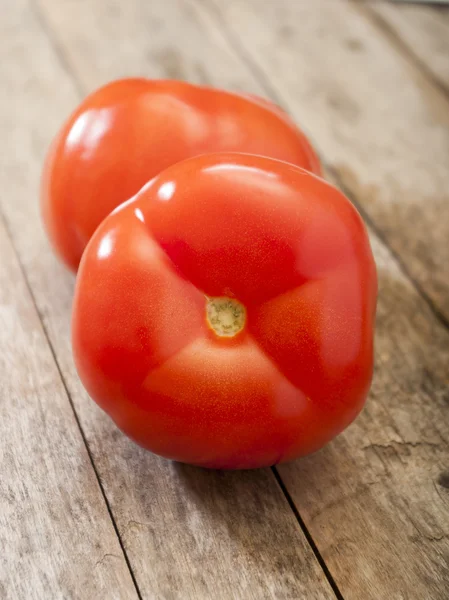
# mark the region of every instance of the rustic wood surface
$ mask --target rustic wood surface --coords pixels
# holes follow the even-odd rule
[[[449,386],[449,101],[446,93],[449,58],[445,30],[449,13],[440,9],[346,2],[338,0],[168,0],[160,1],[129,0],[0,0],[0,76],[4,92],[0,102],[0,133],[7,146],[0,151],[1,208],[9,234],[0,227],[0,466],[0,539],[4,550],[0,563],[0,598],[218,598],[313,598],[443,600],[449,588],[449,418],[448,414]],[[174,464],[143,451],[126,439],[88,397],[77,378],[71,357],[69,324],[73,279],[54,258],[41,228],[37,200],[39,176],[45,149],[59,125],[84,94],[110,79],[128,75],[179,78],[267,95],[284,105],[309,133],[329,168],[327,176],[347,191],[369,221],[380,280],[375,378],[369,404],[354,425],[320,453],[274,470],[239,473],[210,472]]]
[[[100,490],[92,465],[31,295],[23,276],[18,260],[4,226],[0,220],[0,400],[0,463],[1,467],[0,488],[0,596],[2,600],[22,598],[32,599],[57,598],[67,594],[72,598],[134,599],[138,597]]]
[[[310,594],[311,598],[333,599],[334,594],[272,472],[267,470],[247,474],[241,473],[218,474],[176,465],[145,452],[125,438],[87,397],[76,375],[71,356],[69,333],[70,305],[73,288],[72,276],[56,263],[40,226],[36,192],[43,152],[64,114],[79,100],[77,92],[47,37],[31,4],[25,0],[8,6],[5,21],[8,26],[21,22],[21,35],[32,35],[32,52],[24,52],[16,40],[4,35],[0,43],[11,44],[3,50],[16,64],[13,72],[0,65],[3,83],[16,100],[4,107],[1,118],[1,132],[11,143],[10,153],[4,157],[3,165],[8,176],[3,182],[2,206],[34,297],[85,436],[119,536],[141,595],[145,598],[291,598]],[[95,588],[78,589],[76,581],[60,581],[60,597],[97,598]],[[98,501],[99,509],[104,511],[104,527],[113,527],[103,502]],[[101,590],[105,598],[110,596],[110,585],[118,585],[112,577]],[[116,550],[106,556],[106,561],[123,560],[123,554]],[[131,587],[122,585],[115,592],[119,598],[122,588],[131,593]],[[36,64],[45,65],[44,74],[35,68]],[[42,554],[42,560],[51,562],[52,556]],[[93,530],[90,535],[101,537],[101,533]],[[93,560],[87,551],[84,560]]]
[[[443,87],[449,94],[449,12],[447,7],[435,7],[431,10],[419,4],[404,4],[399,6],[384,2],[375,2],[365,6],[379,17],[378,23],[390,37],[391,41],[397,45],[403,44],[407,52],[419,63],[419,67],[434,77],[437,84]]]
[[[238,49],[242,58],[264,84],[299,121],[307,126],[316,145],[344,188],[357,199],[369,219],[402,262],[410,275],[449,322],[449,287],[447,283],[447,266],[449,262],[449,210],[447,201],[449,185],[449,100],[439,87],[384,35],[384,31],[371,21],[366,2],[316,0],[312,2],[285,0],[262,2],[255,0],[195,0],[216,18]]]

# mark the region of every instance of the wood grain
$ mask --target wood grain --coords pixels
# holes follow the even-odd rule
[[[407,49],[432,75],[439,84],[449,93],[449,7],[424,6],[417,4],[403,4],[393,5],[387,2],[375,2],[367,4],[366,8],[376,14],[392,33],[405,45]]]
[[[446,465],[448,461],[445,401],[448,382],[448,335],[402,272],[389,252],[373,237],[374,248],[380,268],[379,328],[377,342],[377,370],[370,404],[364,414],[347,433],[322,452],[307,460],[279,469],[340,588],[347,598],[443,598],[447,579],[445,556],[447,545]],[[111,10],[103,25],[90,26],[89,22],[100,24],[103,4],[98,5],[93,15],[84,3],[73,5],[69,14],[46,0],[44,5],[53,28],[59,32],[65,55],[83,86],[91,86],[118,75],[117,58],[110,41],[113,32],[120,28],[133,36],[132,48],[124,53],[130,69],[136,69],[136,63],[148,74],[183,76],[228,87],[245,88],[260,94],[262,87],[232,49],[212,13],[201,11],[201,5],[168,2],[163,5],[151,5],[151,10],[133,3],[125,16]],[[341,160],[352,160],[355,150],[351,149],[354,134],[337,135],[345,125],[331,123],[342,116],[321,105],[322,112],[313,121],[324,140],[333,138]],[[292,94],[287,95],[279,82],[275,91],[282,90],[287,106],[297,115],[303,110]],[[88,51],[97,58],[86,66],[79,58],[86,43],[96,45]],[[427,181],[438,180],[440,167],[438,163],[427,172]],[[363,79],[363,64],[352,66],[352,80]],[[389,57],[384,41],[374,41],[368,36],[367,44],[381,45],[384,61]],[[243,20],[238,12],[232,14],[234,23],[246,24],[252,13]],[[160,57],[168,53],[171,63],[161,67]],[[170,23],[176,13],[182,26]],[[327,126],[336,128],[336,133],[322,132]],[[384,194],[392,194],[387,179]],[[234,3],[219,6],[236,10]],[[371,128],[380,128],[379,122],[372,121]],[[414,240],[417,229],[408,230]],[[301,114],[311,117],[312,108]],[[312,27],[308,44],[316,33]],[[374,134],[374,149],[380,138]],[[371,37],[377,35],[367,24]],[[347,117],[345,132],[352,120]],[[270,30],[265,22],[260,28]],[[74,30],[73,21],[81,24]],[[175,63],[179,70],[171,71]],[[420,195],[416,202],[424,203]]]
[[[449,104],[446,96],[423,75],[412,62],[403,56],[362,12],[364,3],[353,4],[342,0],[318,0],[311,2],[240,0],[196,0],[197,4],[216,17],[260,80],[300,122],[306,124],[312,138],[343,186],[356,197],[382,236],[399,257],[409,272],[448,320],[449,316],[448,266],[449,262],[449,169]]]
[[[2,600],[82,598],[109,599],[137,599],[136,592],[70,404],[10,241],[0,220],[0,465],[0,545],[2,549],[0,560],[0,596]],[[2,177],[3,194],[5,181]]]
[[[69,330],[69,316],[73,285],[71,276],[58,265],[49,248],[39,222],[37,195],[39,173],[45,147],[63,118],[78,101],[76,87],[67,73],[68,64],[56,40],[52,48],[29,4],[22,0],[9,5],[2,22],[8,33],[0,38],[3,54],[9,56],[8,64],[0,63],[1,79],[14,100],[2,108],[0,130],[2,138],[10,140],[10,150],[4,161],[5,174],[1,200],[11,232],[85,434],[142,597],[160,599],[296,598],[330,599],[335,597],[283,494],[270,470],[248,473],[217,473],[176,465],[143,451],[123,436],[87,396],[77,377],[71,357]],[[115,52],[116,69],[120,69],[121,45],[110,38],[109,50]],[[97,9],[100,4],[107,20],[106,4],[102,3],[75,3],[84,10]],[[134,30],[126,28],[118,10],[117,18],[126,39],[134,39]],[[71,30],[84,35],[84,22],[68,20]],[[59,35],[66,36],[65,28],[58,28]],[[65,11],[77,8],[68,2]],[[11,550],[13,557],[18,550],[13,545]],[[85,64],[87,70],[95,59]]]
[[[381,284],[376,374],[371,400],[364,414],[346,433],[319,454],[279,470],[341,590],[347,598],[413,598],[437,600],[444,597],[447,580],[447,488],[449,479],[447,441],[448,335],[409,282],[389,252],[373,237]],[[311,597],[328,597],[328,589],[322,582],[311,554],[305,550],[269,473],[229,474],[210,473],[173,465],[140,450],[124,439],[85,397],[71,363],[67,324],[71,293],[69,279],[49,253],[42,235],[33,234],[37,216],[30,196],[36,181],[31,174],[23,184],[19,168],[7,210],[14,236],[90,444],[143,597]],[[85,90],[124,73],[182,77],[260,93],[267,80],[255,78],[230,45],[229,40],[241,45],[246,39],[230,36],[215,13],[202,10],[212,5],[170,1],[153,3],[128,2],[126,11],[120,11],[121,2],[63,2],[44,0],[40,4],[62,61]],[[343,108],[333,108],[295,91],[283,72],[275,80],[274,94],[280,96],[297,116],[303,115],[326,154],[352,164],[361,147],[355,133]],[[32,96],[42,104],[30,117],[32,134],[22,132],[18,144],[30,145],[30,136],[48,141],[48,131],[77,98],[71,81],[55,61],[47,59],[47,86],[37,83]],[[358,38],[347,43],[355,53],[360,42],[369,46],[371,63],[358,62],[350,67],[353,81],[365,81],[364,71],[372,69],[378,85],[386,86],[391,78],[390,58],[403,79],[409,71],[375,29],[351,11],[350,24],[364,23],[362,30],[355,28]],[[376,170],[379,160],[381,116],[388,115],[388,106],[363,112],[364,95],[356,97],[359,112],[356,122],[370,114]],[[433,164],[426,157],[426,181],[432,190],[441,189],[439,160]],[[310,17],[304,35],[308,44],[316,43],[317,25]],[[381,179],[384,188],[379,203],[393,193],[382,162]],[[339,70],[324,68],[335,98]],[[413,261],[414,239],[422,234],[404,223],[403,229],[409,232]],[[310,75],[303,65],[295,74],[310,86]],[[26,153],[23,165],[38,169],[38,162]],[[423,182],[417,191],[416,203],[426,201]],[[422,151],[412,145],[412,157],[421,165]],[[248,18],[233,23],[250,31]],[[32,41],[36,49],[47,47],[40,37]],[[234,3],[220,3],[221,10],[236,10]],[[330,37],[325,14],[321,36]],[[278,53],[279,40],[263,52]],[[256,13],[267,10],[268,3],[258,3]],[[269,26],[262,20],[262,31],[273,29],[276,19]],[[257,47],[257,34],[245,41]],[[298,54],[289,62],[293,75]],[[13,88],[22,99],[25,87]],[[386,69],[390,76],[384,80],[378,74]],[[391,133],[385,143],[394,149]],[[323,13],[334,11],[330,2]],[[302,3],[310,11],[315,3]],[[377,68],[372,67],[373,61],[382,60]],[[298,25],[292,17],[286,25]],[[22,72],[32,69],[24,62]],[[38,156],[43,142],[36,145]],[[312,111],[321,111],[321,120]],[[337,18],[338,32],[343,27]]]
[[[376,367],[371,395],[364,412],[344,434],[315,456],[279,468],[280,474],[336,582],[346,600],[376,600],[380,598],[442,600],[446,598],[449,584],[449,409],[449,333],[436,319],[386,251],[373,239],[380,280],[376,344]]]
[[[42,12],[42,16],[65,62],[85,94],[114,78],[136,76],[145,76],[156,78],[186,79],[200,84],[225,85],[230,89],[262,93],[262,88],[241,65],[241,61],[214,22],[204,11],[198,12],[195,3],[188,0],[168,0],[164,2],[146,2],[139,0],[129,0],[124,12],[122,0],[100,0],[94,3],[87,0],[35,0]],[[119,40],[119,45],[114,44],[113,39]]]
[[[341,437],[317,455],[278,469],[344,598],[445,598],[449,583],[448,500],[447,486],[449,457],[448,436],[449,337],[447,329],[435,317],[386,249],[373,236],[373,243],[380,276],[380,291],[376,357],[377,365],[371,400],[361,418]],[[290,46],[300,38],[312,51],[301,53],[310,60],[318,57],[318,50],[313,53],[313,40],[330,39],[330,28],[326,29],[327,18],[314,3],[276,3],[276,15],[273,4],[247,3],[220,3],[220,10],[239,31],[240,37],[234,42],[259,50],[263,59],[270,63],[269,54],[279,57],[275,67],[266,73],[276,81],[276,91],[294,114],[309,114],[299,90],[304,83],[304,69],[293,69],[298,52]],[[356,33],[366,47],[382,47],[379,70],[388,68],[387,48],[371,27],[358,21],[359,17],[350,12],[337,16],[328,2],[326,9],[337,25],[339,47],[343,45],[340,29],[347,35]],[[340,146],[340,161],[353,160],[355,149],[360,147],[347,126],[347,138],[335,135],[334,146]],[[400,224],[401,230],[412,239],[401,255],[404,261],[414,252],[413,242],[421,235],[408,220]],[[437,162],[432,166],[428,163],[426,185],[432,189],[439,181],[442,166]],[[316,117],[317,131],[322,119],[332,132],[332,110],[311,104],[320,116]],[[391,152],[393,141],[381,126],[379,115],[373,114],[371,128],[381,130]],[[416,198],[418,205],[428,208],[434,221],[440,214],[425,202],[429,196],[422,191]],[[396,180],[386,178],[383,193],[386,199],[396,189]],[[364,67],[350,70],[353,83],[364,79]],[[359,99],[360,121],[373,104],[366,101],[364,113]],[[277,43],[266,44],[273,28],[278,34]],[[292,78],[297,80],[298,100],[293,98]],[[336,79],[326,67],[327,80],[331,88]],[[370,151],[379,138],[374,133],[366,149]],[[357,200],[367,203],[362,189],[357,188]],[[302,19],[291,14],[294,8],[306,12]],[[308,32],[296,30],[299,23],[303,23]],[[286,34],[289,39],[283,50],[281,41]],[[265,53],[258,36],[265,39]],[[350,89],[344,102],[350,97],[355,96]],[[425,241],[432,248],[433,238]],[[379,175],[378,165],[374,163],[375,172]],[[389,89],[384,81],[381,90]],[[447,278],[443,282],[446,295]]]

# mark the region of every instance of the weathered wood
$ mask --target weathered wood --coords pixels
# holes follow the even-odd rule
[[[376,367],[371,396],[363,413],[346,432],[321,452],[304,460],[280,467],[279,471],[303,519],[346,600],[376,600],[380,598],[430,600],[445,600],[449,586],[449,410],[449,333],[436,319],[387,252],[374,240],[374,248],[379,271],[380,291],[376,343]]]
[[[334,0],[260,2],[256,0],[194,0],[221,22],[254,70],[299,122],[306,124],[317,146],[342,183],[357,199],[411,274],[449,320],[449,294],[448,275],[449,253],[449,168],[449,103],[444,93],[403,56],[361,11],[364,4]]]
[[[448,380],[448,335],[407,280],[389,253],[373,237],[376,256],[380,269],[381,290],[377,347],[377,368],[371,401],[363,415],[347,433],[322,452],[307,460],[279,469],[341,589],[348,598],[444,598],[447,574],[443,553],[447,550],[447,509],[444,503],[447,457],[447,424],[444,402]],[[261,87],[226,42],[213,13],[195,10],[202,5],[167,2],[139,7],[133,2],[126,14],[112,11],[101,26],[101,13],[105,6],[96,4],[93,14],[86,3],[77,3],[69,13],[46,0],[47,15],[60,37],[66,56],[84,86],[92,86],[120,74],[110,36],[119,28],[132,33],[133,45],[124,53],[132,74],[139,63],[149,75],[172,75],[260,93]],[[354,138],[350,119],[322,103],[317,107],[298,92],[303,108],[292,93],[288,94],[278,78],[275,87],[293,113],[305,115],[314,138],[321,139],[344,160],[352,161],[362,146]],[[398,71],[398,58],[372,27],[362,19],[362,32],[355,28],[358,36],[369,35],[362,40],[384,60],[374,71],[377,79],[392,57]],[[245,4],[219,4],[221,10],[231,10],[232,22],[250,31],[249,20],[275,4],[257,2],[257,10],[242,14]],[[303,76],[307,83],[313,75],[303,65],[295,72],[296,54],[282,71],[289,67],[299,82]],[[362,61],[351,67],[352,82],[365,81],[366,67]],[[371,126],[374,152],[382,139],[378,113]],[[315,11],[315,28],[302,32],[310,45],[316,37],[320,17]],[[87,43],[96,60],[86,65],[78,59]],[[427,181],[439,180],[441,166],[428,164]],[[331,2],[316,10],[311,3],[290,3],[305,10],[333,11]],[[264,21],[255,24],[266,34],[277,23],[273,14],[269,25]],[[161,74],[160,57],[168,52],[171,62]],[[392,194],[389,179],[385,179],[382,199]],[[331,92],[336,93],[335,75],[324,69],[332,85]],[[412,245],[418,231],[408,227]],[[414,147],[415,159],[421,161],[423,152]],[[419,207],[423,201],[422,186],[416,198]],[[276,54],[277,48],[267,46],[264,52]],[[297,26],[297,21],[290,17],[288,26]],[[351,18],[359,23],[359,16],[351,11]],[[359,121],[366,114],[360,106]],[[392,134],[387,132],[387,143],[391,143]],[[314,109],[320,113],[312,119]]]
[[[137,599],[137,595],[86,449],[38,316],[3,224],[0,219],[0,485],[0,596],[2,600],[63,599]],[[2,196],[6,193],[7,181],[2,177]]]
[[[374,240],[381,281],[376,375],[371,402],[356,424],[324,451],[304,461],[280,468],[284,479],[341,589],[348,598],[444,598],[447,576],[444,554],[447,550],[447,420],[444,406],[448,382],[448,336],[387,252]],[[68,279],[49,254],[42,238],[28,242],[20,227],[31,232],[33,220],[20,214],[34,208],[21,192],[19,206],[8,206],[8,215],[30,277],[93,452],[143,593],[179,594],[179,585],[186,585],[183,597],[231,593],[224,580],[238,564],[240,578],[233,579],[235,597],[244,597],[251,585],[264,596],[252,561],[259,561],[272,595],[290,593],[293,588],[274,588],[276,579],[273,569],[281,543],[288,549],[295,542],[281,503],[276,496],[274,509],[269,475],[220,475],[172,465],[139,450],[125,440],[84,396],[70,360],[67,329],[67,313],[70,297]],[[120,2],[60,2],[45,0],[41,3],[66,60],[84,86],[91,88],[108,79],[125,74],[184,77],[261,93],[259,85],[226,41],[214,14],[196,10],[193,4],[170,1],[140,4],[131,2],[120,12]],[[313,115],[313,99],[297,94],[305,106],[303,113],[292,91],[288,94],[276,79],[276,88],[296,115],[304,115],[315,138],[345,160],[354,161],[354,133],[347,133],[351,119],[318,102],[324,126]],[[398,71],[398,59],[372,28],[362,18],[362,30],[355,28],[359,39],[347,44],[355,49],[366,32],[370,52],[382,62],[374,71],[379,85],[379,71],[389,68],[390,56]],[[66,103],[37,88],[47,107],[32,116],[43,128],[55,126]],[[374,59],[366,66],[362,60],[351,67],[352,81],[364,81]],[[440,177],[441,165],[428,163],[427,183]],[[262,521],[255,548],[248,520]],[[64,94],[68,80],[56,67],[52,67]],[[332,1],[319,9],[326,26],[326,12],[334,10]],[[311,45],[316,33],[316,24],[303,34]],[[372,141],[377,159],[382,139],[379,132]],[[303,66],[295,75],[310,80],[310,72]],[[232,2],[219,4],[222,10],[236,10]],[[249,31],[248,17],[241,21],[234,22]],[[275,27],[275,20],[268,25],[262,21],[262,31]],[[268,3],[258,3],[256,13],[267,9]],[[292,3],[312,10],[315,3]],[[380,129],[378,113],[370,128]],[[183,530],[179,529],[179,515],[187,520]],[[418,188],[417,203],[427,197]],[[268,537],[275,536],[275,551],[269,544]],[[388,180],[382,174],[384,187],[391,192]],[[277,522],[284,540],[276,537]],[[331,69],[323,69],[332,83]],[[40,249],[40,256],[34,260],[35,247]],[[415,160],[422,157],[414,146]],[[275,45],[265,52],[277,53]],[[246,513],[255,503],[257,511]],[[187,573],[197,565],[190,579]],[[260,507],[268,506],[271,516]],[[295,561],[289,556],[290,570]]]
[[[63,118],[79,100],[74,85],[67,73],[67,63],[59,62],[37,20],[24,0],[9,4],[1,22],[10,35],[0,36],[1,53],[9,58],[0,64],[2,82],[11,100],[5,104],[0,115],[1,139],[9,139],[9,151],[4,157],[4,174],[1,201],[18,251],[89,445],[142,597],[164,599],[254,598],[329,599],[334,595],[285,498],[270,470],[248,473],[216,473],[176,465],[143,451],[123,436],[87,396],[78,380],[71,357],[69,315],[73,284],[71,276],[63,270],[51,253],[40,225],[37,201],[37,186],[44,149]],[[57,3],[54,11],[66,11],[73,16],[56,32],[64,39],[71,32],[83,36],[86,23],[73,17],[87,10],[94,21],[100,4],[107,24],[110,5],[102,3]],[[108,42],[118,74],[123,49],[114,37]],[[134,31],[118,12],[116,16],[122,36],[134,41]],[[85,65],[86,71],[101,56],[91,48],[92,53]],[[20,550],[13,545],[10,550],[13,556]],[[95,39],[95,33],[88,30],[88,38]],[[39,454],[40,460],[48,460],[45,454]]]
[[[345,598],[424,598],[433,600],[446,597],[449,582],[448,497],[448,432],[449,332],[433,315],[387,251],[373,238],[380,279],[380,291],[375,380],[370,403],[361,417],[343,436],[317,455],[278,469]],[[275,82],[275,90],[293,114],[310,117],[312,131],[341,175],[349,164],[369,178],[383,177],[383,189],[370,199],[381,204],[376,212],[368,204],[369,196],[361,186],[352,187],[368,212],[375,216],[392,243],[392,238],[381,219],[399,184],[406,185],[407,157],[425,178],[414,192],[416,211],[429,211],[428,224],[442,219],[434,204],[429,203],[429,191],[441,190],[442,160],[437,153],[433,164],[425,152],[443,136],[446,141],[445,119],[434,132],[425,123],[424,103],[419,103],[402,62],[371,26],[350,8],[334,3],[258,2],[216,3],[229,28],[239,32],[238,41],[258,64]],[[414,102],[402,106],[405,114],[421,116],[420,129],[422,149],[416,145],[408,152],[405,141],[397,138],[406,159],[398,157],[393,134],[405,133],[405,119],[396,128],[387,108],[372,86],[377,83],[382,94],[391,89],[387,104],[399,114],[398,98],[402,93],[384,73],[397,76]],[[411,211],[403,221],[393,221],[410,246],[403,245],[400,256],[410,267],[418,243],[423,255],[423,267],[433,268],[426,258],[433,248],[438,262],[448,249],[442,229],[434,231],[437,238],[421,239],[423,222],[415,229]],[[396,178],[379,155],[378,143],[401,172]],[[349,48],[372,56],[349,64],[344,59]],[[447,265],[441,263],[442,298],[447,292]],[[334,98],[342,94],[334,115],[331,102],[326,106],[320,96]],[[327,57],[322,56],[323,39],[327,40]],[[363,144],[355,138],[364,131]],[[370,89],[375,97],[373,102],[367,97]],[[309,70],[301,55],[313,66]],[[320,78],[313,76],[319,66]],[[436,247],[435,239],[445,247]],[[360,152],[365,163],[355,155]],[[381,118],[388,120],[384,128]]]
[[[418,4],[393,4],[383,1],[366,3],[365,9],[369,10],[380,17],[389,31],[404,43],[410,53],[428,69],[437,82],[449,92],[449,6],[426,6]]]
[[[159,78],[185,79],[193,82],[223,86],[234,90],[262,92],[261,86],[241,67],[240,60],[212,19],[205,13],[198,13],[195,4],[188,0],[168,0],[164,2],[146,2],[142,0],[129,0],[124,11],[122,0],[100,0],[94,3],[87,0],[36,0],[66,63],[86,93],[114,78],[140,76]]]

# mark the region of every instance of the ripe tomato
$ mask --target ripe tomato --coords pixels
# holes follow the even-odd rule
[[[43,216],[50,239],[59,257],[75,271],[85,247],[96,228],[112,210],[135,194],[145,183],[165,168],[183,159],[208,152],[235,151],[265,155],[296,164],[318,174],[320,170],[319,160],[305,136],[280,108],[265,100],[177,81],[158,81],[142,79],[128,79],[114,82],[96,91],[81,104],[68,120],[51,146],[44,168],[41,197]]]
[[[73,318],[73,349],[78,372],[89,393],[130,437],[154,452],[176,460],[217,468],[249,468],[275,464],[315,451],[344,429],[362,408],[370,386],[373,362],[372,346],[377,284],[375,267],[365,226],[355,208],[339,191],[321,179],[290,164],[268,158],[238,154],[215,154],[193,158],[172,166],[151,180],[136,197],[115,210],[99,227],[83,255],[76,283]]]

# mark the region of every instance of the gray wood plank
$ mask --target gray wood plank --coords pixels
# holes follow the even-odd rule
[[[446,492],[448,452],[445,400],[448,381],[448,334],[407,279],[390,253],[373,235],[374,248],[380,271],[379,326],[377,340],[377,369],[370,401],[362,417],[342,436],[318,455],[279,469],[339,586],[347,598],[443,598],[447,577],[445,558],[448,549]],[[240,60],[222,29],[222,20],[229,13],[230,22],[249,34],[230,38],[233,43],[251,45],[259,36],[251,30],[253,20],[266,40],[277,21],[271,14],[270,26],[257,20],[256,14],[274,5],[263,3],[251,4],[220,3],[220,9],[225,12],[218,20],[214,12],[203,11],[211,4],[170,2],[143,5],[133,2],[126,14],[112,9],[102,22],[101,15],[105,5],[117,7],[116,3],[97,3],[93,13],[86,3],[75,3],[68,14],[49,0],[42,2],[52,25],[60,35],[66,57],[83,86],[89,87],[119,75],[118,52],[111,43],[112,34],[119,31],[125,45],[131,30],[133,45],[124,53],[130,73],[143,72],[151,76],[184,76],[194,80],[261,93],[263,87]],[[308,99],[301,90],[291,88],[274,77],[275,91],[295,115],[306,118],[313,138],[326,142],[324,150],[349,163],[360,146],[355,144],[350,118],[323,103],[314,104],[314,96]],[[385,60],[373,71],[378,76],[396,56],[373,28],[362,20],[362,32],[355,28],[358,36],[368,32],[365,42],[370,47],[383,48],[377,59]],[[286,66],[278,66],[282,73],[287,67],[298,81],[297,88],[309,83],[312,76],[296,55],[289,58],[284,47]],[[320,39],[316,30],[320,22],[327,23],[327,19],[314,13],[316,22],[309,20],[303,34],[309,44]],[[378,121],[373,118],[370,132],[371,145],[384,144]],[[352,80],[364,80],[364,61],[351,67]],[[441,164],[428,165],[427,181],[440,177]],[[94,59],[87,65],[80,58],[87,44]],[[412,247],[420,233],[406,226]],[[168,50],[172,62],[164,67],[159,58]],[[260,51],[276,53],[276,49],[260,42]],[[386,178],[383,193],[391,197],[390,179]],[[325,69],[335,95],[335,75]],[[302,3],[304,10],[316,10],[313,3]],[[414,160],[422,160],[419,148],[414,147]],[[316,74],[316,85],[324,85],[321,74]],[[385,144],[391,144],[392,133],[387,133]],[[183,66],[171,74],[173,63]],[[418,194],[415,201],[421,205],[422,195]],[[350,17],[359,23],[357,12]],[[291,17],[288,26],[296,23]],[[395,69],[403,75],[396,62]],[[398,161],[403,170],[405,162]]]
[[[385,250],[373,239],[380,283],[376,343],[376,367],[371,394],[364,412],[345,433],[316,455],[279,468],[280,474],[336,582],[346,600],[376,600],[380,598],[441,600],[446,599],[449,581],[449,332],[437,320]]]
[[[356,196],[377,229],[435,305],[449,320],[449,243],[449,205],[448,201],[449,179],[449,103],[445,94],[404,57],[360,10],[358,6],[343,0],[306,2],[287,0],[260,2],[256,0],[195,0],[197,6],[202,7],[222,25],[253,69],[298,121],[307,125],[319,150],[347,190]]]
[[[401,4],[393,5],[387,2],[376,2],[367,4],[364,8],[371,11],[380,18],[379,23],[401,41],[407,49],[431,74],[439,84],[449,92],[449,6],[440,7],[415,4]]]
[[[278,469],[344,598],[445,598],[449,583],[448,498],[447,486],[449,457],[448,436],[449,333],[434,315],[392,257],[373,235],[374,250],[379,269],[380,289],[376,360],[377,366],[370,401],[364,413],[346,433],[317,455]],[[365,109],[354,91],[367,85],[366,76],[375,75],[382,90],[391,89],[387,106],[394,108],[402,92],[379,77],[395,60],[395,56],[376,31],[350,8],[326,3],[275,3],[232,2],[216,4],[234,36],[233,40],[275,83],[275,92],[294,114],[312,117],[314,138],[327,141],[325,158],[338,155],[337,171],[341,174],[340,164],[362,165],[354,156],[361,144],[354,139],[353,122],[365,122],[363,139],[367,153],[374,150],[372,161],[365,157],[364,173],[371,177],[384,175],[379,168],[377,143],[388,150],[390,160],[395,147],[392,134],[382,127],[377,105],[366,98]],[[417,162],[426,164],[425,178],[415,195],[417,209],[429,212],[429,223],[442,218],[435,204],[430,203],[426,185],[433,192],[441,180],[442,166],[439,156],[433,164],[426,158],[427,147],[413,147],[414,168]],[[352,84],[345,87],[343,106],[336,111],[320,102],[311,93],[313,84],[324,93],[335,94],[339,88],[338,60],[350,72]],[[366,49],[377,49],[378,66],[364,62],[347,66],[341,46],[356,46],[354,35]],[[422,228],[413,227],[409,216],[395,223],[409,243],[401,250],[404,262],[422,242]],[[367,202],[380,202],[377,191],[367,198],[364,187],[356,186],[353,190],[368,212],[373,213]],[[393,200],[397,187],[397,178],[384,177],[384,198]],[[435,260],[440,262],[446,251],[440,231],[436,230],[428,245],[440,240]],[[394,167],[401,167],[403,182],[409,167],[404,159],[402,163],[395,160]],[[359,115],[343,115],[352,99]],[[407,70],[396,67],[398,80],[406,80]],[[431,272],[435,267],[427,261],[429,249],[423,259],[425,268]],[[447,265],[442,265],[443,285],[447,283]],[[443,125],[430,139],[446,134]],[[305,55],[312,66],[308,69],[301,57]],[[324,65],[323,46],[330,65]],[[318,64],[320,75],[313,75]],[[404,102],[404,113],[410,109]]]
[[[364,414],[347,432],[321,453],[280,470],[321,551],[345,596],[353,598],[441,598],[446,585],[447,521],[446,491],[447,479],[447,424],[445,405],[448,380],[448,333],[435,318],[390,254],[373,235],[374,248],[380,271],[381,286],[376,376],[370,401]],[[222,22],[215,13],[202,10],[207,4],[169,1],[149,4],[129,3],[127,11],[120,12],[119,2],[78,2],[62,7],[52,0],[42,0],[41,5],[62,46],[65,58],[85,89],[123,74],[125,68],[132,74],[185,77],[218,85],[261,93],[263,87],[239,58],[222,29]],[[275,76],[276,92],[296,116],[306,118],[313,138],[326,141],[326,159],[329,149],[342,160],[353,161],[356,150],[352,148],[354,134],[350,132],[351,119],[322,104],[316,105],[299,91],[279,87]],[[361,35],[368,31],[367,44],[376,48],[381,44],[383,62],[374,72],[389,68],[390,50],[370,25],[363,25]],[[233,22],[250,31],[249,18],[264,32],[270,28],[249,11],[245,18],[233,11]],[[288,64],[297,79],[309,74],[296,56]],[[439,176],[441,166],[438,161],[428,169],[427,181]],[[352,78],[363,77],[364,61],[351,68]],[[304,31],[309,43],[318,36],[309,19],[310,32]],[[237,11],[236,4],[220,3],[221,10]],[[383,144],[381,136],[374,131],[372,145]],[[238,38],[234,31],[233,43],[242,44],[248,37]],[[267,8],[268,3],[257,3],[257,12]],[[165,67],[160,58],[167,54],[171,57]],[[409,227],[412,245],[417,231]],[[124,511],[123,505],[117,500],[115,511]],[[97,437],[92,443],[104,454]],[[383,184],[391,196],[388,178]],[[266,51],[276,53],[276,49],[267,45]],[[324,70],[332,83],[335,77]],[[390,132],[385,143],[392,145]],[[323,77],[317,73],[317,84]]]
[[[64,599],[134,599],[138,597],[65,390],[6,230],[0,220],[0,470],[0,596],[3,600]],[[2,196],[9,187],[2,171]]]
[[[72,276],[59,265],[50,250],[39,222],[37,198],[38,181],[44,150],[61,121],[79,99],[60,54],[58,59],[28,2],[21,0],[10,5],[2,18],[3,34],[0,38],[1,50],[10,60],[0,63],[1,77],[12,101],[6,103],[0,115],[0,131],[3,139],[9,139],[9,151],[3,158],[4,173],[1,200],[11,232],[89,445],[121,537],[143,598],[171,599],[234,598],[239,599],[286,598],[331,599],[334,595],[270,469],[249,473],[217,473],[176,465],[145,452],[123,436],[86,395],[75,372],[70,349],[70,307],[73,289]],[[103,10],[106,23],[110,13],[105,3],[58,3],[53,4],[55,11],[69,11],[72,17],[57,29],[63,40],[71,32],[84,35],[85,23],[70,11],[89,11],[95,24],[95,11]],[[121,69],[122,47],[111,37],[108,42],[117,70]],[[134,32],[117,12],[117,23],[124,40],[135,40]],[[100,55],[94,51],[85,64],[86,72]],[[87,37],[95,40],[94,29]],[[122,61],[126,65],[126,48]],[[39,460],[47,460],[43,453]]]
[[[64,60],[85,93],[113,79],[122,77],[145,76],[156,78],[184,79],[201,84],[223,86],[235,90],[263,93],[263,89],[241,65],[239,59],[214,21],[204,12],[198,12],[196,5],[189,0],[168,0],[164,2],[145,2],[141,0],[129,0],[124,11],[122,0],[103,0],[93,3],[88,0],[34,0],[41,10],[42,19],[46,24]]]

